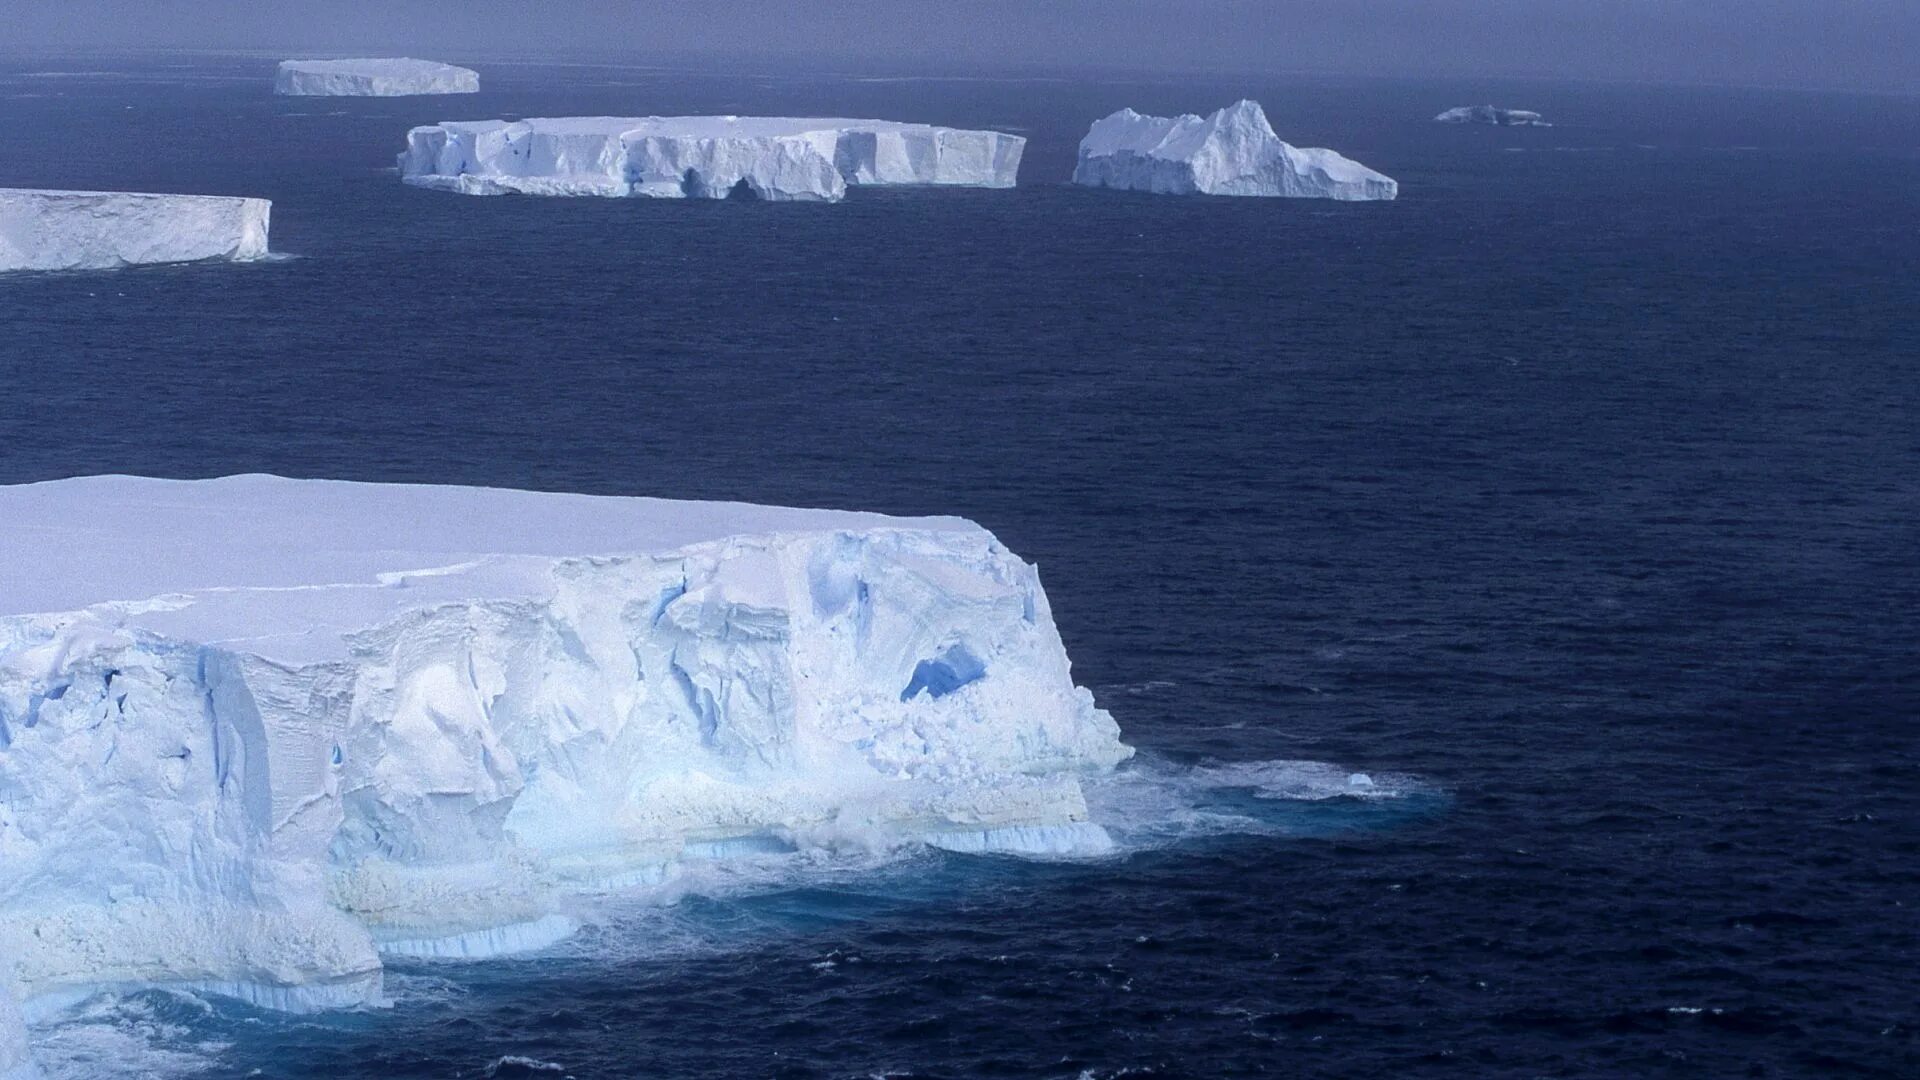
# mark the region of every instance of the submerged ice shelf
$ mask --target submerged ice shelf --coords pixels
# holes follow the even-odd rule
[[[849,185],[932,185],[1000,188],[1013,187],[1026,140],[1003,133],[874,120],[696,116],[631,118],[581,117],[449,122],[413,128],[398,163],[403,180],[414,185],[471,194],[527,194],[618,197],[725,198],[740,195],[783,201],[839,201]]]
[[[1310,197],[1352,201],[1394,199],[1398,194],[1396,181],[1329,149],[1294,147],[1278,138],[1259,103],[1245,99],[1208,116],[1155,117],[1124,109],[1094,123],[1081,142],[1074,184],[1167,194]]]
[[[0,189],[0,271],[106,269],[138,264],[257,259],[267,255],[271,203],[264,199],[200,195]]]
[[[547,944],[572,929],[559,910],[567,892],[663,878],[683,856],[913,840],[963,850],[1089,855],[1111,845],[1088,816],[1080,780],[1130,756],[1112,720],[1075,684],[1035,570],[967,520],[470,488],[367,484],[245,476],[198,482],[99,476],[0,488],[0,831],[0,999],[52,1003],[100,986],[180,985],[216,990],[286,1009],[379,1000],[382,954],[467,956]]]
[[[367,58],[328,60],[290,60],[281,62],[276,73],[275,92],[282,95],[307,96],[409,96],[477,93],[480,79],[476,71],[443,63],[409,58]]]

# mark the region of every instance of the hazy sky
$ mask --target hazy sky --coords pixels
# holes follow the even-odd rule
[[[1545,76],[1661,81],[1857,87],[1920,93],[1920,0],[785,0],[301,0],[0,0],[0,49],[13,52],[90,46],[411,53],[450,61],[476,55],[589,51],[641,60],[691,55],[868,63],[895,61],[921,68],[960,69],[992,64],[1237,72],[1296,71],[1361,74]]]

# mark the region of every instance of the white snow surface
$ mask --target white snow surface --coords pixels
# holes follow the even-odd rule
[[[723,198],[742,193],[771,201],[839,201],[849,185],[934,185],[1000,188],[1013,187],[1026,140],[1004,133],[875,120],[717,116],[629,118],[579,117],[449,122],[413,128],[398,163],[403,180],[414,185],[473,194],[529,194],[620,197]]]
[[[1552,125],[1544,120],[1540,113],[1526,110],[1503,109],[1490,105],[1452,107],[1437,115],[1434,120],[1441,123],[1474,124],[1501,126],[1524,126],[1547,127]]]
[[[328,60],[290,60],[281,62],[276,73],[275,92],[282,95],[309,96],[408,96],[477,93],[480,79],[476,71],[443,63],[409,58],[367,58]]]
[[[0,271],[37,270],[109,269],[136,264],[259,259],[267,254],[271,203],[265,199],[201,195],[0,189]]]
[[[1081,142],[1073,182],[1082,185],[1169,194],[1311,197],[1344,200],[1390,200],[1397,196],[1397,182],[1331,150],[1294,147],[1278,138],[1259,103],[1244,100],[1207,116],[1153,117],[1126,108],[1094,123]]]
[[[106,475],[0,488],[0,827],[0,989],[35,1015],[98,989],[169,985],[240,996],[273,1008],[310,1009],[382,1000],[380,954],[471,956],[545,945],[568,933],[567,894],[666,878],[683,856],[916,840],[944,847],[1051,855],[1102,854],[1112,842],[1088,817],[1080,780],[1130,756],[1112,720],[1075,684],[1036,571],[967,520],[457,487],[364,484],[251,475],[188,482]],[[9,1014],[0,1006],[0,1064],[7,1062]]]

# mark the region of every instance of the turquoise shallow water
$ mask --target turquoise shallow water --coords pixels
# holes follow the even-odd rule
[[[1124,843],[1117,857],[1067,865],[920,852],[887,859],[775,854],[711,866],[671,892],[583,900],[583,933],[545,954],[474,964],[396,962],[394,1009],[296,1019],[156,994],[100,1003],[36,1036],[55,1075],[508,1076],[1912,1075],[1920,1060],[1911,990],[1920,868],[1916,551],[1920,106],[1913,99],[1531,83],[946,81],[512,65],[471,100],[307,102],[266,96],[270,60],[205,58],[14,65],[0,70],[4,185],[174,189],[272,196],[277,263],[0,279],[0,483],[113,470],[200,477],[244,470],[967,514],[1040,566],[1079,678],[1120,721],[1143,760],[1094,794]],[[1033,140],[1017,191],[859,192],[839,207],[460,198],[403,188],[386,169],[409,124],[451,117],[633,112],[849,113],[1018,130]],[[1060,187],[1086,121],[1117,108],[1204,109],[1257,96],[1286,137],[1337,148],[1401,180],[1395,204],[1157,199]],[[1557,128],[1489,131],[1431,124],[1440,108],[1485,100],[1546,111]]]

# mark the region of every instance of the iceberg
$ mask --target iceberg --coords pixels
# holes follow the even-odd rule
[[[1130,756],[1112,719],[1077,685],[1036,570],[967,520],[442,486],[367,484],[251,475],[193,482],[104,475],[0,488],[0,987],[32,1015],[104,988],[187,987],[296,1011],[383,1001],[382,955],[469,957],[544,946],[570,933],[569,895],[670,878],[681,861],[854,844],[1078,856],[1109,852],[1112,838],[1089,817],[1082,782]]]
[[[578,196],[689,198],[751,197],[785,201],[840,201],[849,185],[928,185],[1012,188],[1026,140],[1005,133],[873,120],[697,116],[632,118],[584,117],[448,122],[413,128],[397,166],[408,184],[469,194],[530,194]]]
[[[1342,200],[1391,200],[1398,194],[1396,181],[1328,149],[1296,148],[1277,138],[1260,104],[1244,100],[1207,116],[1152,117],[1126,108],[1094,123],[1081,142],[1073,182],[1080,185],[1169,194],[1312,197]]]
[[[267,255],[271,203],[266,199],[199,195],[0,189],[0,271],[37,270],[108,269],[137,264],[259,259]]]
[[[302,96],[403,96],[478,93],[479,75],[473,70],[442,63],[408,58],[370,58],[329,60],[291,60],[280,62],[275,79],[275,94]]]
[[[1451,108],[1434,117],[1437,122],[1460,124],[1475,124],[1501,126],[1531,126],[1544,127],[1551,126],[1538,112],[1497,108],[1491,105],[1481,105]]]

